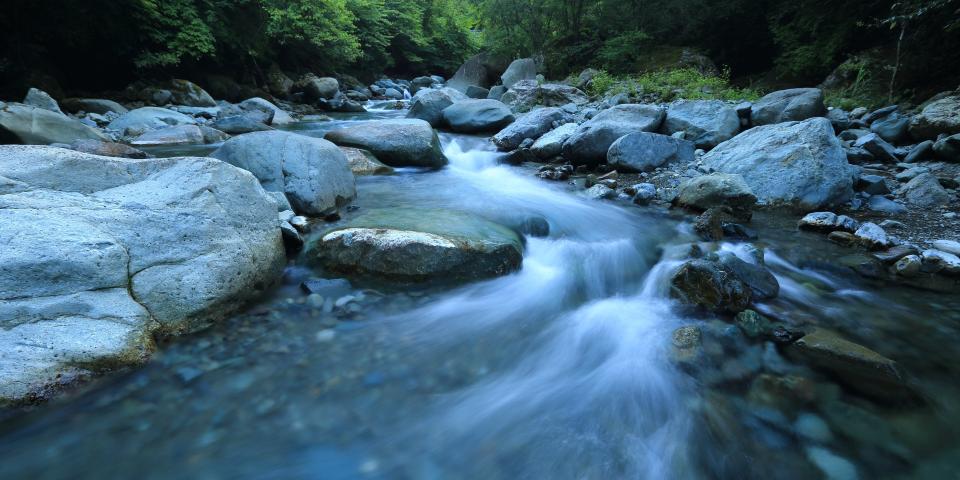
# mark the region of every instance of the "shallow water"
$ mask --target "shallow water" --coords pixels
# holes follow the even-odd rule
[[[457,287],[403,288],[363,285],[309,299],[297,288],[301,280],[324,276],[293,261],[274,296],[209,330],[173,341],[144,368],[95,382],[80,391],[0,424],[0,478],[409,478],[413,479],[618,478],[819,478],[826,469],[836,478],[951,478],[960,466],[957,343],[960,333],[960,298],[903,289],[878,289],[832,264],[845,251],[814,234],[796,233],[792,219],[761,215],[755,218],[767,264],[781,280],[781,297],[759,309],[787,324],[827,326],[902,363],[928,401],[922,406],[883,406],[846,391],[829,378],[784,358],[772,344],[750,341],[733,324],[683,311],[667,298],[666,286],[679,246],[695,240],[683,219],[662,210],[587,200],[565,185],[541,181],[519,167],[501,166],[485,138],[442,135],[451,165],[438,173],[404,169],[394,176],[359,178],[357,201],[345,218],[372,208],[416,206],[465,210],[508,224],[537,215],[551,224],[548,238],[527,238],[523,268],[513,275]],[[671,361],[671,332],[684,324],[702,327],[705,357],[698,375],[691,376]],[[297,125],[297,132],[317,136],[339,124],[364,120],[364,116]],[[157,152],[171,155],[194,153],[192,148]],[[747,258],[742,245],[723,245]],[[398,113],[383,111],[371,115],[386,119]],[[354,299],[336,306],[349,293]]]

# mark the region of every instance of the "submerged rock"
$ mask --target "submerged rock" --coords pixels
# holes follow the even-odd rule
[[[740,174],[760,201],[769,205],[783,205],[805,210],[813,210],[827,206],[843,204],[852,198],[855,169],[850,165],[829,121],[824,118],[815,118],[801,122],[777,124],[753,128],[720,145],[704,156],[702,160],[705,166],[723,173]]]
[[[446,210],[386,209],[370,211],[326,233],[313,245],[308,248],[308,258],[335,272],[351,275],[372,276],[400,281],[473,280],[507,274],[520,268],[523,250],[521,239],[513,230],[471,214]]]
[[[348,165],[347,158],[336,145],[326,140],[280,131],[252,133],[235,137],[227,141],[211,156],[253,173],[267,191],[284,192],[296,212],[312,216],[322,216],[348,204],[356,195],[355,179]]]
[[[380,175],[389,175],[394,173],[394,169],[382,163],[370,152],[366,150],[349,147],[339,147],[341,151],[345,154],[349,167],[355,176]]]
[[[338,145],[364,149],[370,151],[384,164],[395,167],[411,166],[420,167],[439,168],[447,164],[447,160],[442,152],[438,135],[427,121],[415,119],[390,120],[366,123],[334,130],[327,133],[324,138]]]
[[[749,306],[751,299],[751,291],[735,274],[720,263],[703,260],[691,260],[682,265],[673,276],[671,280],[671,296],[686,304],[702,307],[711,311],[737,313],[744,310]]]
[[[219,319],[265,291],[278,279],[285,262],[275,203],[248,172],[210,158],[175,158],[135,160],[95,156],[53,147],[4,146],[0,148],[0,176],[9,179],[13,185],[0,194],[0,244],[0,322],[5,326],[0,331],[0,400],[17,402],[38,396],[75,376],[142,362],[153,352],[153,335],[189,330]]]
[[[789,347],[788,352],[796,357],[830,373],[835,375],[847,385],[862,393],[878,399],[891,401],[903,399],[909,392],[905,377],[897,363],[870,349],[845,339],[835,332],[818,328],[812,332],[805,335]]]

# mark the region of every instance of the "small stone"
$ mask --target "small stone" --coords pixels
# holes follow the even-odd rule
[[[903,222],[887,219],[882,221],[879,225],[882,228],[886,230],[900,230],[906,228],[906,226]]]
[[[830,241],[843,246],[854,246],[858,241],[857,237],[850,233],[842,231],[835,231],[828,234],[827,239]]]
[[[325,300],[323,296],[316,293],[310,293],[307,298],[307,303],[312,306],[318,308],[322,308]]]
[[[596,200],[611,199],[616,198],[616,191],[605,185],[601,184],[597,184],[587,189],[585,193],[588,198]]]
[[[300,216],[295,216],[288,221],[294,228],[295,228],[302,233],[305,233],[309,231],[309,221],[306,217]]]
[[[860,242],[866,247],[872,249],[880,249],[890,247],[892,243],[882,228],[875,224],[870,222],[866,222],[854,234]]]
[[[356,297],[352,295],[347,295],[337,299],[334,304],[335,307],[340,308],[355,300]]]
[[[922,261],[919,255],[909,255],[898,260],[894,267],[897,274],[906,277],[913,277],[921,273]]]
[[[772,329],[769,320],[752,310],[745,310],[736,315],[735,320],[736,324],[744,333],[748,338],[757,338],[768,333]]]
[[[794,423],[794,428],[799,437],[821,443],[828,443],[834,438],[827,423],[820,417],[811,413],[801,413]]]
[[[827,232],[833,231],[837,226],[837,222],[838,216],[831,212],[816,212],[805,215],[799,222],[798,225],[799,229]]]
[[[315,337],[317,342],[323,343],[327,343],[334,340],[336,336],[336,332],[332,329],[325,329],[318,332]]]
[[[900,182],[908,182],[914,178],[924,173],[929,173],[930,169],[926,167],[912,167],[899,173],[895,176],[896,180]]]
[[[859,478],[855,465],[848,460],[836,455],[825,449],[817,447],[810,447],[806,450],[808,459],[821,470],[827,480],[858,480]]]
[[[657,197],[657,189],[653,184],[647,183],[643,183],[632,186],[635,191],[633,198],[633,202],[638,205],[648,205]]]
[[[891,264],[896,262],[902,258],[909,255],[915,255],[919,254],[919,250],[915,247],[911,245],[899,245],[883,251],[872,253],[873,257],[886,264]]]

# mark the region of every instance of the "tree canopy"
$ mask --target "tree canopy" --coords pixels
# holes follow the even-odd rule
[[[290,70],[312,70],[318,73],[347,72],[377,74],[390,71],[449,72],[479,47],[471,28],[475,20],[474,5],[466,0],[14,0],[0,19],[2,41],[0,45],[3,73],[36,69],[57,70],[61,78],[75,73],[96,78],[100,73],[137,75],[184,70],[222,70],[228,73],[278,61]]]

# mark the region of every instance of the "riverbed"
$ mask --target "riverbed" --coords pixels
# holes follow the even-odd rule
[[[795,231],[796,217],[758,213],[753,221],[766,264],[781,282],[780,298],[757,307],[761,312],[789,325],[825,327],[899,362],[924,400],[905,405],[879,403],[852,392],[822,373],[789,359],[772,343],[750,339],[729,322],[682,309],[669,298],[669,276],[695,237],[688,217],[664,209],[588,199],[570,185],[539,180],[529,168],[505,165],[486,137],[441,134],[449,166],[439,171],[399,169],[395,175],[358,178],[358,199],[342,213],[345,221],[367,210],[411,207],[462,210],[510,225],[527,218],[544,218],[550,226],[547,237],[526,237],[523,268],[513,275],[465,285],[423,286],[335,282],[308,297],[300,282],[331,277],[293,258],[280,285],[269,297],[215,327],[171,342],[145,367],[99,380],[33,411],[7,416],[0,426],[0,472],[3,478],[319,478],[479,479],[560,478],[596,479],[631,478],[952,478],[960,466],[960,368],[955,360],[960,354],[960,297],[870,284],[834,261],[849,252],[816,234]],[[704,354],[694,372],[674,359],[673,331],[688,324],[701,327]],[[312,137],[349,123],[402,116],[403,111],[381,110],[294,125],[290,129]],[[156,155],[206,155],[216,146],[154,150]],[[719,247],[749,256],[743,245],[725,244]]]

